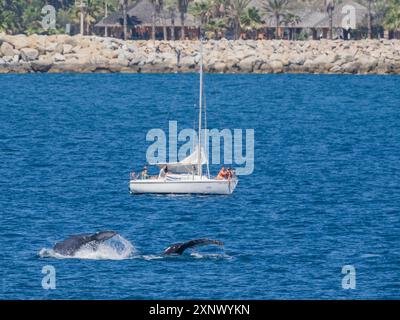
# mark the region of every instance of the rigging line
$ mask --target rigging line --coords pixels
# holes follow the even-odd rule
[[[196,128],[197,124],[196,120],[197,116],[197,105],[195,104],[193,104],[194,108],[193,109],[193,132],[196,132]],[[196,139],[192,139],[193,141],[193,151],[192,149],[191,153],[194,152],[196,144]]]
[[[207,160],[206,165],[207,163],[207,177],[210,178],[209,161],[209,153],[208,146],[207,121],[207,111],[206,113],[207,105],[206,100],[206,96],[204,93],[204,143],[205,147],[204,147],[207,159],[205,160]]]

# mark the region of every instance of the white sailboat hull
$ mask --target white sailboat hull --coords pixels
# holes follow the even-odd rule
[[[131,193],[143,193],[170,194],[212,194],[227,195],[233,192],[238,182],[238,179],[227,180],[205,179],[187,180],[169,181],[161,179],[150,180],[131,180],[129,185]]]

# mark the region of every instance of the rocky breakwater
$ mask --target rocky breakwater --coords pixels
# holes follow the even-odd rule
[[[125,41],[117,39],[92,36],[77,36],[57,35],[47,36],[33,35],[29,36],[0,34],[0,73],[19,73],[42,72],[56,73],[65,72],[88,73],[99,72],[110,73],[115,72],[150,73],[191,72],[197,69],[200,58],[198,41]],[[204,46],[204,63],[206,72],[225,73],[295,73],[400,74],[400,40],[374,40],[344,41],[340,40],[298,41],[272,40],[268,41],[243,40],[233,41],[222,40],[218,41],[207,41]]]

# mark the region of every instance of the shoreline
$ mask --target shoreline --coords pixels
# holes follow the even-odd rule
[[[0,74],[9,73],[171,73],[190,73],[196,71],[199,63],[199,41],[137,41],[91,36],[81,36],[55,35],[47,36],[33,35],[29,36],[0,34]],[[385,40],[316,40],[300,41],[278,40],[209,40],[204,45],[204,69],[206,73],[259,74],[274,74],[278,73],[299,74],[400,74],[400,40]]]

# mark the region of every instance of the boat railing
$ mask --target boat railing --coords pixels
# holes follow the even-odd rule
[[[142,175],[138,173],[136,174],[135,172],[131,172],[130,175],[130,181],[150,180],[155,180],[160,179],[164,180],[164,178],[160,178],[159,175],[148,175],[144,177],[140,176]]]

